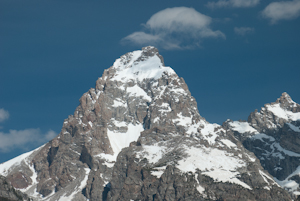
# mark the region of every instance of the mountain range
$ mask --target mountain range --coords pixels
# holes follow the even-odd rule
[[[84,94],[80,99],[80,103],[73,114],[64,120],[61,131],[53,140],[30,152],[23,154],[0,165],[0,173],[7,183],[28,196],[33,200],[57,201],[137,200],[227,200],[276,200],[280,201],[296,199],[299,194],[300,172],[300,105],[294,102],[288,94],[284,93],[273,103],[267,104],[258,111],[252,112],[247,121],[237,121],[227,120],[221,125],[207,122],[199,113],[196,100],[191,94],[183,78],[179,77],[172,68],[165,66],[163,58],[155,47],[149,46],[141,50],[130,52],[117,59],[111,67],[105,70],[102,76],[96,82],[96,86]],[[0,196],[6,195],[2,189]]]

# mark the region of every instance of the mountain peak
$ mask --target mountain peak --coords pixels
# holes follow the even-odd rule
[[[269,103],[264,105],[259,112],[256,110],[249,115],[247,123],[243,124],[239,122],[229,122],[229,128],[235,132],[235,137],[241,140],[246,149],[254,153],[260,161],[262,166],[271,174],[279,185],[283,188],[294,194],[296,198],[300,193],[299,183],[300,153],[299,144],[300,122],[300,105],[292,100],[288,93],[284,92],[275,102]],[[223,124],[227,127],[228,121]]]
[[[286,108],[291,109],[289,108],[297,107],[297,103],[294,102],[288,93],[284,92],[283,92],[281,96],[281,97],[276,100],[276,103],[279,103],[282,108]]]
[[[112,68],[116,71],[114,76],[111,80],[123,81],[134,80],[141,81],[144,79],[157,79],[161,77],[164,73],[171,74],[176,74],[173,69],[169,67],[165,67],[163,60],[163,56],[159,55],[158,51],[155,47],[151,46],[147,46],[140,50],[130,52],[122,56],[114,62]]]
[[[292,100],[292,99],[288,93],[284,92],[285,93],[282,93],[281,97],[277,99],[275,103],[273,103],[271,104],[275,106],[277,105],[281,108],[287,111],[289,111],[295,113],[299,113],[300,111],[300,105]]]
[[[292,100],[290,96],[285,92],[283,93],[282,93],[281,97],[276,100],[276,102],[269,103],[264,105],[258,113],[258,111],[252,112],[248,118],[248,122],[256,129],[260,132],[265,132],[265,130],[269,130],[272,128],[274,129],[281,128],[285,125],[284,124],[290,121],[298,121],[300,118],[300,105]]]
[[[161,200],[167,196],[179,200],[229,199],[243,195],[252,200],[270,200],[275,190],[277,198],[271,201],[282,200],[289,195],[276,187],[276,182],[265,173],[253,154],[244,150],[243,146],[231,133],[227,133],[220,125],[207,122],[198,112],[196,100],[192,96],[183,78],[178,77],[173,69],[164,65],[163,60],[155,47],[149,46],[139,50],[130,52],[117,59],[111,67],[105,70],[102,77],[97,79],[96,88],[92,88],[80,98],[80,105],[76,108],[75,112],[64,121],[62,129],[58,136],[38,149],[0,165],[0,174],[4,172],[7,179],[15,184],[22,184],[22,190],[38,200],[52,201],[57,200],[106,200]],[[248,129],[246,122],[241,122],[233,126],[244,126]],[[260,199],[256,199],[259,193]]]
[[[153,56],[159,54],[158,49],[153,46],[145,46],[147,47],[143,47],[142,50],[143,53],[148,56]]]

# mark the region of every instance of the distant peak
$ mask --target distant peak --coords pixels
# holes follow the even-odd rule
[[[265,104],[267,105],[271,105],[273,107],[277,105],[279,107],[285,110],[294,112],[294,113],[296,112],[300,112],[300,105],[293,101],[289,94],[285,92],[276,100],[277,101],[270,104]]]
[[[276,103],[285,104],[283,105],[288,104],[292,104],[294,105],[295,103],[287,92],[283,92],[280,98],[277,99]]]
[[[291,99],[290,95],[286,92],[283,92],[280,98],[284,98],[288,99],[292,100]]]

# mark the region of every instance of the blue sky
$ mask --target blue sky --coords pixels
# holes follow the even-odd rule
[[[141,1],[57,0],[0,0],[0,153],[0,163],[43,144],[59,133],[64,119],[73,113],[79,102],[81,95],[95,86],[95,82],[102,74],[104,69],[109,68],[116,59],[127,52],[139,49],[147,45],[153,45],[158,48],[167,66],[171,66],[187,83],[192,94],[197,100],[200,114],[210,122],[222,123],[228,118],[235,120],[246,119],[251,112],[261,107],[266,103],[273,102],[285,91],[290,94],[293,100],[300,103],[299,87],[300,83],[300,0],[285,1],[261,0],[207,0],[167,1],[163,0]]]

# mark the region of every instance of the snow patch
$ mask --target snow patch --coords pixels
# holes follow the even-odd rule
[[[134,125],[130,123],[130,124],[127,125],[128,129],[126,133],[120,133],[112,131],[108,129],[107,131],[107,135],[109,139],[110,143],[114,153],[113,155],[115,160],[119,153],[123,148],[128,147],[131,142],[136,141],[140,135],[140,133],[144,130],[142,124],[138,124]]]
[[[291,192],[292,192],[297,195],[298,195],[298,193],[300,192],[296,191],[299,187],[299,184],[293,180],[291,180],[292,177],[296,175],[300,176],[300,166],[298,166],[298,168],[284,180],[281,181],[274,177],[274,179],[281,187],[286,189]]]
[[[160,158],[161,159],[162,158],[164,154],[164,150],[167,148],[163,146],[158,146],[157,144],[155,145],[150,145],[152,146],[144,145],[142,146],[144,150],[142,153],[143,153],[143,157],[148,158],[146,159],[150,162],[148,163],[153,163],[153,164],[158,162]]]
[[[127,127],[127,124],[123,121],[118,121],[113,118],[112,117],[111,122],[117,127]]]
[[[170,112],[172,111],[169,105],[170,104],[164,103],[163,102],[161,106],[159,106],[160,108],[158,111],[163,113]]]
[[[202,126],[201,122],[198,122],[198,123],[190,125],[188,128],[187,132],[186,130],[187,134],[191,134],[189,135],[194,134],[198,133],[198,129],[201,124]]]
[[[257,159],[252,157],[246,153],[244,154],[248,157],[251,162],[255,162],[256,160]]]
[[[170,92],[174,92],[176,94],[187,95],[187,92],[182,88],[172,88],[171,87]]]
[[[113,103],[112,107],[126,107],[127,106],[125,101],[124,103],[121,99],[118,98],[114,100],[114,105]]]
[[[235,121],[233,122],[229,122],[229,124],[231,127],[231,129],[240,133],[247,133],[245,132],[254,133],[258,133],[258,131],[251,126],[250,126],[248,122],[243,122]]]
[[[275,143],[270,147],[274,150],[275,147],[278,151],[282,152],[287,155],[291,156],[300,157],[300,154],[287,150],[281,147],[282,146],[278,143]]]
[[[102,153],[101,154],[95,155],[95,157],[99,157],[105,160],[104,163],[107,167],[112,168],[114,165],[116,161],[116,156],[114,155]]]
[[[231,148],[235,148],[238,146],[236,144],[231,141],[227,139],[221,139],[220,141],[228,147]]]
[[[245,188],[252,190],[250,186],[243,182],[236,177],[240,174],[237,169],[246,165],[243,161],[239,159],[232,156],[227,156],[230,154],[226,152],[218,149],[200,147],[202,148],[190,147],[186,147],[185,151],[188,156],[184,159],[179,161],[177,166],[181,171],[186,172],[190,172],[194,173],[198,169],[202,171],[202,173],[212,178],[216,181],[224,182],[228,182],[237,184]]]
[[[294,124],[287,123],[287,124],[292,130],[296,132],[300,132],[300,128],[293,125]]]
[[[173,119],[173,123],[174,123],[178,125],[184,126],[188,126],[192,124],[192,117],[189,117],[183,116],[181,112],[177,114],[177,118],[175,119]]]
[[[202,194],[203,194],[205,190],[200,184],[198,180],[198,174],[195,174],[195,179],[198,185],[196,188],[199,193]]]
[[[219,125],[217,124],[212,124],[207,123],[203,124],[204,126],[205,127],[201,129],[201,133],[209,143],[210,144],[214,144],[215,142],[215,140],[218,136],[215,131],[215,129],[219,127]]]
[[[280,187],[275,181],[275,180],[263,172],[264,171],[259,170],[260,175],[261,175],[265,182],[269,185],[271,185],[268,181],[267,179],[271,180],[272,182],[273,180],[273,184],[278,185],[276,186]]]
[[[290,120],[295,121],[300,120],[300,112],[294,113],[290,111],[284,110],[286,109],[281,108],[279,103],[275,104],[269,105],[266,106],[268,110],[272,112],[274,115],[278,117],[286,120]]]
[[[127,92],[130,93],[130,96],[138,97],[142,97],[148,101],[149,102],[153,101],[152,100],[151,97],[147,95],[147,94],[143,89],[136,85],[132,86],[134,87],[129,87],[127,88]]]
[[[16,167],[22,164],[20,163],[34,152],[32,151],[29,152],[25,153],[10,160],[1,164],[0,165],[0,174],[4,176],[7,176],[12,168]]]
[[[160,119],[161,118],[157,117],[153,120],[153,123],[155,123],[159,121]]]
[[[271,152],[266,149],[264,151],[264,156],[268,159],[270,156],[275,157],[282,159],[285,159],[284,155],[286,155],[296,157],[300,157],[300,154],[284,149],[279,143],[275,142],[275,139],[272,137],[265,134],[257,134],[251,137],[254,140],[258,139],[264,142],[266,142],[265,139],[269,140],[268,145],[270,145]],[[260,160],[264,160],[264,158],[260,158]]]
[[[158,178],[162,177],[161,176],[164,172],[167,166],[164,166],[160,167],[156,167],[152,169],[154,170],[151,170],[151,175],[156,176]]]
[[[260,140],[264,142],[264,139],[268,139],[269,141],[273,141],[274,143],[275,139],[275,138],[272,137],[262,133],[259,133],[250,137],[254,140]]]
[[[165,72],[169,74],[175,74],[174,70],[169,67],[164,67],[160,59],[157,55],[155,55],[151,57],[145,57],[141,60],[137,61],[142,55],[142,51],[138,50],[127,54],[118,59],[114,62],[113,67],[117,70],[116,75],[112,78],[112,82],[114,80],[121,81],[125,82],[132,79],[134,80],[141,81],[145,79],[156,79],[160,78],[163,74]]]
[[[81,182],[79,186],[74,189],[74,191],[68,196],[64,196],[67,194],[65,194],[61,197],[60,197],[59,201],[69,201],[73,199],[76,194],[82,191],[85,187],[87,183],[88,177],[90,170],[89,168],[84,168],[85,172],[85,176],[83,180]]]
[[[297,190],[299,186],[299,184],[293,180],[290,180],[286,179],[282,181],[278,180],[275,178],[274,178],[275,180],[282,188],[287,189],[287,190],[292,192]]]
[[[29,167],[31,169],[27,162],[27,158],[34,152],[40,149],[45,146],[45,144],[31,151],[20,155],[8,161],[1,164],[0,165],[0,174],[6,177],[13,168],[18,166],[21,165],[22,162],[25,162]],[[32,172],[35,173],[35,171]]]

